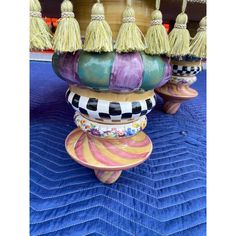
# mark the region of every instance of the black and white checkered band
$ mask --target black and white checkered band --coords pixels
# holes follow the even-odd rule
[[[153,108],[156,104],[155,95],[145,100],[142,100],[130,102],[116,102],[99,99],[82,96],[76,94],[68,89],[66,93],[66,98],[68,102],[72,106],[74,110],[79,112],[86,117],[88,117],[93,120],[100,121],[123,122],[132,120],[137,119],[141,116],[148,114]]]
[[[177,65],[173,65],[173,72],[172,70],[173,75],[186,76],[193,76],[197,74],[201,71],[201,66],[187,66]]]

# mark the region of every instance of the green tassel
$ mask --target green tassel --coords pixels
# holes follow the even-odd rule
[[[145,42],[144,36],[138,27],[135,22],[135,14],[134,10],[131,6],[131,4],[128,0],[128,5],[124,12],[123,13],[123,22],[120,28],[117,38],[114,48],[116,49],[116,51],[120,53],[138,51],[143,51],[146,47],[142,40],[142,36]]]
[[[182,13],[181,13],[177,16],[175,25],[172,31],[170,32],[169,37],[170,50],[169,55],[172,56],[184,56],[190,53],[190,36],[189,32],[187,28],[188,17],[187,14],[184,13],[186,8],[187,2],[187,0],[183,0],[182,11]]]
[[[92,8],[92,12],[91,19],[92,19],[86,30],[84,46],[84,51],[93,52],[109,52],[113,51],[112,38],[112,32],[110,27],[105,19],[104,13],[104,9],[103,4],[98,1],[98,3],[95,3]]]
[[[206,58],[207,56],[207,34],[206,36],[207,18],[205,17],[200,21],[198,31],[194,38],[191,40],[190,47],[190,54],[193,56],[201,58]]]
[[[30,50],[42,50],[51,49],[52,45],[51,41],[52,39],[52,35],[48,26],[42,18],[41,13],[41,6],[38,0],[30,0]]]
[[[162,14],[160,10],[159,11],[160,4],[160,0],[156,0],[156,9],[152,14],[152,20],[151,25],[148,30],[146,35],[146,39],[147,47],[145,51],[147,54],[154,55],[166,54],[168,53],[170,49],[168,35],[165,28],[162,24]]]
[[[73,7],[72,3],[68,0],[64,0],[61,5],[61,17],[54,36],[53,43],[53,47],[55,51],[62,52],[73,52],[82,49],[82,44],[79,24],[75,18],[74,19]]]

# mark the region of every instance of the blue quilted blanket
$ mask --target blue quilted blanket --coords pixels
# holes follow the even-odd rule
[[[145,235],[149,236],[204,236],[206,232],[206,88],[206,75],[204,71],[200,73],[197,81],[192,87],[198,90],[199,96],[195,99],[184,104],[176,115],[167,115],[161,111],[162,101],[158,99],[157,106],[148,116],[148,125],[145,131],[152,139],[154,147],[153,152],[149,159],[139,166],[123,172],[119,180],[114,185],[104,185],[97,180],[92,170],[86,168],[74,162],[65,151],[64,144],[65,139],[69,132],[75,128],[73,121],[73,111],[66,102],[64,97],[67,87],[66,83],[57,78],[52,69],[50,63],[44,62],[30,62],[30,69],[30,133],[31,137],[30,144],[31,149],[30,159],[31,163],[30,168],[30,217],[31,221],[30,226],[31,235],[64,236],[69,235],[74,236],[95,235],[124,236],[128,235],[141,236]]]

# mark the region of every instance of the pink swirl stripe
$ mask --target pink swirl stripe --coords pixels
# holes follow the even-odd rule
[[[116,166],[121,164],[117,162],[115,162],[109,159],[105,156],[97,149],[95,144],[89,139],[89,146],[92,153],[95,159],[100,162],[108,166]]]
[[[134,154],[126,152],[118,148],[114,145],[113,145],[107,141],[104,141],[103,144],[110,152],[116,155],[120,156],[124,158],[131,159],[144,158],[146,157],[148,153]]]
[[[80,137],[78,141],[76,142],[75,147],[75,152],[78,158],[79,159],[84,162],[87,162],[84,156],[83,151],[83,143],[85,139],[85,133],[83,133]]]
[[[126,138],[126,143],[121,142],[122,138],[114,140],[112,139],[106,139],[98,138],[91,136],[86,133],[84,133],[79,129],[77,129],[69,135],[66,141],[66,148],[68,152],[74,160],[85,166],[96,170],[99,169],[103,171],[119,171],[128,167],[135,166],[139,164],[148,158],[152,149],[151,141],[144,133],[140,133],[130,138]],[[107,177],[111,180],[112,173],[106,173],[111,175]],[[133,147],[127,144],[130,142],[133,146]],[[137,142],[137,144],[134,143]]]

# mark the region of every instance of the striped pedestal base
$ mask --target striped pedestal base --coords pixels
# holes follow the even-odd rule
[[[65,142],[66,149],[70,156],[77,162],[84,166],[94,170],[97,177],[101,182],[108,184],[114,183],[118,179],[120,175],[122,170],[126,170],[130,168],[134,167],[144,162],[150,155],[152,151],[152,143],[149,137],[142,131],[135,135],[130,137],[114,138],[102,138],[94,136],[88,133],[84,132],[79,128],[77,128],[69,134]]]
[[[71,86],[66,93],[67,100],[71,105],[75,111],[74,122],[79,127],[69,134],[66,140],[66,147],[67,151],[74,160],[84,166],[94,170],[96,177],[102,182],[106,184],[115,183],[121,174],[121,171],[137,166],[146,160],[152,152],[152,143],[148,136],[142,130],[146,127],[147,121],[146,116],[156,104],[154,91],[150,90],[142,93],[138,92],[122,94],[110,92],[100,92],[84,88],[80,88],[76,86]]]
[[[168,114],[174,114],[179,110],[181,103],[172,102],[168,101],[167,101],[165,102],[164,103],[163,110]]]
[[[107,184],[111,184],[117,181],[117,180],[120,176],[122,172],[121,170],[119,171],[106,171],[98,170],[94,170],[96,177],[103,183]]]
[[[198,96],[198,92],[195,90],[189,87],[191,84],[195,83],[197,79],[196,75],[202,70],[201,61],[200,59],[186,56],[187,57],[176,58],[171,60],[172,70],[172,75],[170,80],[163,86],[155,89],[156,92],[163,98],[164,102],[163,110],[169,114],[175,114],[179,109],[182,103],[188,100],[190,100]]]
[[[183,102],[194,98],[198,96],[198,92],[187,85],[179,84],[174,84],[169,82],[162,87],[155,89],[156,92],[163,98],[164,102],[163,110],[167,113],[170,114],[174,114],[178,111],[180,107]]]

